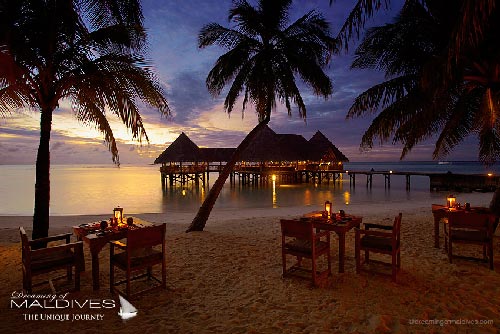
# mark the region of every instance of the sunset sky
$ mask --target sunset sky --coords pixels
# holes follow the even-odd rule
[[[250,105],[242,120],[241,104],[237,105],[229,118],[222,106],[224,95],[215,100],[208,92],[205,85],[205,79],[215,60],[225,51],[217,46],[201,50],[197,48],[197,34],[204,24],[216,22],[228,27],[227,13],[231,5],[231,0],[168,1],[142,0],[149,41],[149,57],[157,75],[163,84],[173,115],[168,118],[160,117],[158,112],[147,107],[140,108],[150,142],[141,145],[131,140],[132,136],[117,119],[111,116],[111,123],[118,145],[121,164],[149,164],[183,131],[200,147],[236,147],[258,121]],[[297,133],[308,139],[319,129],[352,161],[395,161],[399,159],[400,147],[389,144],[374,147],[370,152],[360,152],[359,145],[362,135],[370,122],[370,118],[345,120],[346,113],[354,98],[361,92],[384,77],[381,73],[348,69],[356,45],[352,44],[348,54],[334,57],[326,71],[334,83],[334,93],[329,100],[315,97],[304,85],[301,91],[307,107],[307,121],[300,119],[297,112],[290,117],[281,106],[273,113],[270,127],[278,133]],[[82,125],[74,118],[68,101],[61,101],[60,108],[54,113],[51,146],[51,159],[53,164],[79,163],[111,164],[111,156],[103,142],[103,136],[93,129]],[[35,111],[20,111],[0,120],[0,164],[31,164],[35,162],[39,136],[39,113]],[[351,0],[336,0],[331,7],[328,0],[294,1],[291,22],[312,9],[320,10],[331,24],[335,36],[355,2]],[[448,158],[458,160],[475,160],[477,156],[477,146],[471,141],[461,146]],[[369,26],[384,23],[400,9],[400,1],[392,0],[389,11],[380,11],[375,18],[368,22]],[[430,160],[433,147],[432,142],[417,146],[406,160]]]

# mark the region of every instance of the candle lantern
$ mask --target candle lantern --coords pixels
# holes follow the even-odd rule
[[[332,208],[332,203],[330,201],[326,201],[324,205],[324,210],[326,213],[328,219],[331,218]]]
[[[119,207],[117,207],[113,209],[113,215],[116,221],[120,224],[124,223],[123,222],[123,208]]]
[[[453,195],[448,195],[447,200],[447,206],[448,208],[452,208],[455,207],[456,203],[456,197]]]

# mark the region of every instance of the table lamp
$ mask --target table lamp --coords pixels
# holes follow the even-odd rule
[[[117,207],[113,209],[113,214],[114,218],[118,221],[119,224],[122,224],[123,222],[123,208],[119,207]]]
[[[448,195],[447,200],[447,207],[449,208],[453,208],[455,206],[456,202],[456,197],[453,195]]]
[[[332,203],[330,201],[326,201],[324,205],[324,210],[326,213],[328,219],[332,218],[331,217],[332,209]]]

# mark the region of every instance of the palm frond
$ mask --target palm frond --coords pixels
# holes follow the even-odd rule
[[[216,23],[211,23],[204,26],[200,31],[198,38],[198,48],[204,48],[216,44],[227,49],[231,49],[244,41],[248,44],[258,44],[258,42],[238,31],[232,29],[226,28]]]
[[[280,84],[278,88],[278,92],[280,99],[285,105],[289,116],[291,116],[292,112],[290,100],[298,107],[298,113],[300,118],[307,118],[307,109],[299,90],[294,79],[293,73],[289,72],[287,76],[283,76],[280,81]]]
[[[414,90],[416,86],[417,77],[411,73],[410,75],[402,76],[391,79],[379,84],[375,85],[356,97],[346,116],[347,119],[357,117],[363,116],[370,113],[374,113],[380,110],[380,108],[385,108],[396,101],[405,97],[407,93]]]
[[[317,96],[321,96],[327,99],[333,92],[333,85],[330,78],[325,74],[320,66],[314,62],[305,59],[300,66],[292,68],[297,71],[303,81],[313,88],[314,92]]]
[[[74,100],[72,105],[76,115],[77,119],[87,126],[92,126],[100,131],[104,135],[104,139],[107,145],[108,149],[111,153],[113,162],[119,165],[119,156],[115,138],[112,130],[102,108],[95,103],[96,100],[92,100],[79,98]]]
[[[431,103],[420,91],[415,94],[409,95],[407,100],[403,102],[408,106],[405,106],[406,112],[404,116],[400,119],[401,123],[394,133],[393,144],[399,143],[403,144],[400,159],[404,159],[409,152],[418,144],[431,138],[442,129],[447,115],[447,109],[437,101]]]
[[[390,0],[358,0],[340,30],[336,39],[338,42],[338,51],[344,49],[347,53],[349,44],[354,34],[359,39],[360,34],[365,25],[367,19],[371,18],[377,10],[378,11],[383,5],[387,10]]]
[[[244,88],[248,80],[248,76],[251,69],[254,65],[252,58],[250,60],[240,65],[225,99],[224,104],[224,108],[229,115],[231,113],[238,98],[240,94],[245,88]],[[242,113],[245,111],[246,104],[248,100],[248,95],[246,92],[245,97],[243,102]],[[213,78],[217,77],[215,74]],[[223,77],[222,75],[219,77]]]
[[[305,59],[314,60],[319,66],[325,66],[330,60],[332,53],[335,51],[336,43],[335,39],[330,36],[329,24],[320,13],[314,11],[310,11],[296,21],[281,33],[277,35],[277,46],[285,52],[294,52]]]
[[[37,105],[31,98],[30,91],[26,91],[26,87],[23,87],[23,85],[10,84],[10,85],[3,86],[0,80],[0,116],[5,116],[12,113],[12,111],[25,107],[33,108]]]
[[[413,1],[411,6],[406,6],[396,18],[393,23],[387,24],[383,26],[372,28],[368,30],[363,40],[357,48],[355,54],[355,58],[350,68],[358,68],[362,69],[369,68],[384,71],[387,77],[404,74],[412,73],[416,73],[420,71],[424,63],[436,55],[436,49],[445,41],[448,36],[443,34],[439,26],[435,24],[434,19],[424,9],[420,3]]]
[[[60,87],[61,95],[70,97],[79,105],[87,106],[92,102],[94,106],[103,110],[107,108],[113,113],[117,115],[131,131],[134,139],[144,139],[148,140],[137,105],[138,98],[159,109],[163,114],[168,115],[170,111],[160,88],[149,71],[136,65],[141,63],[143,59],[126,55],[117,55],[109,54],[84,64],[75,70],[71,78],[67,77]]]
[[[259,36],[263,29],[262,21],[263,21],[261,13],[255,8],[251,5],[245,0],[239,0],[233,2],[233,7],[231,7],[229,11],[228,20],[236,23],[237,29],[243,35],[253,38]]]
[[[479,133],[479,160],[488,165],[493,164],[500,156],[500,135],[499,131],[500,128],[498,97],[494,98],[492,92],[491,88],[487,87],[482,95],[482,100],[479,107],[480,117],[477,118],[481,120],[480,126],[481,126]]]
[[[413,124],[412,119],[417,113],[421,111],[423,106],[419,101],[422,101],[418,91],[409,93],[390,104],[379,113],[374,119],[369,127],[362,136],[361,147],[367,149],[372,148],[373,146],[374,139],[379,138],[379,143],[382,144],[388,141],[400,129],[406,125]],[[399,141],[398,137],[394,137],[393,142]]]
[[[500,128],[495,128],[493,129],[483,129],[479,134],[479,160],[486,165],[491,165],[500,159],[500,137],[499,132]]]
[[[130,26],[119,24],[115,24],[92,31],[88,34],[88,39],[93,42],[100,53],[107,53],[111,52],[120,53],[130,53],[139,47],[136,43],[136,35],[144,35],[145,39],[145,31],[143,27],[138,25]],[[83,41],[85,44],[89,42],[90,41]]]
[[[20,67],[8,50],[0,49],[0,116],[4,116],[11,113],[11,111],[24,107],[33,108],[37,106],[35,95],[37,88],[32,85],[32,80],[29,76],[29,72],[24,68]]]
[[[497,7],[497,1],[493,0],[485,0],[481,1],[471,0],[461,0],[462,7],[460,10],[461,15],[458,18],[451,39],[449,51],[449,58],[456,62],[466,47],[477,47],[482,39],[483,39],[488,27],[492,22],[493,13]]]
[[[390,138],[395,129],[399,123],[398,119],[392,115],[391,110],[386,109],[376,116],[368,128],[364,133],[362,137],[360,147],[364,149],[371,149],[374,144],[374,139],[379,138],[380,145],[387,142]]]
[[[475,89],[466,94],[457,94],[457,96],[449,107],[449,111],[444,119],[445,123],[437,140],[436,139],[435,149],[432,156],[437,159],[445,157],[472,132],[477,130],[480,127],[475,123],[478,116],[478,109],[483,92],[481,90]]]
[[[130,30],[138,33],[131,35],[134,42],[132,44],[136,50],[140,49],[144,45],[146,36],[143,31],[143,18],[141,4],[141,0],[75,0],[76,11],[90,22],[91,29],[95,31],[105,27],[117,25],[123,25],[131,27],[140,27],[139,29],[133,30]]]
[[[226,85],[229,82],[234,78],[243,67],[247,68],[246,72],[249,71],[248,66],[245,64],[250,61],[251,55],[249,47],[245,44],[241,44],[219,57],[214,66],[209,73],[206,80],[206,84],[209,91],[213,96],[218,96]]]

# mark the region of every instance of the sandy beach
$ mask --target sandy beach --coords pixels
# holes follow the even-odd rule
[[[0,256],[3,269],[0,273],[1,300],[0,333],[59,333],[63,332],[84,333],[198,333],[499,333],[500,327],[500,238],[495,239],[495,271],[490,271],[485,264],[457,259],[450,265],[444,251],[433,247],[433,221],[429,202],[425,205],[408,203],[400,208],[367,206],[350,208],[350,213],[363,216],[363,222],[390,222],[399,211],[403,212],[402,235],[402,267],[396,284],[380,272],[389,272],[387,268],[377,266],[366,272],[355,274],[354,245],[354,232],[347,235],[345,273],[338,274],[338,250],[335,235],[332,242],[333,275],[324,286],[314,289],[309,281],[297,278],[281,279],[281,252],[279,218],[298,217],[305,212],[286,210],[273,216],[268,212],[254,212],[254,216],[244,210],[230,215],[226,212],[214,212],[204,232],[188,233],[184,232],[194,214],[137,214],[136,216],[152,222],[167,222],[167,290],[149,293],[132,302],[140,312],[135,318],[123,322],[117,314],[118,308],[106,309],[61,310],[17,309],[10,307],[11,294],[22,289],[21,259],[18,226],[31,227],[31,217],[7,216],[0,217]],[[109,293],[109,254],[107,246],[100,254],[101,272],[101,291],[92,291],[90,253],[85,245],[86,270],[83,274],[81,291],[71,293],[65,298],[80,301],[88,300],[118,299]],[[105,218],[109,215],[91,216],[66,216],[52,217],[50,234],[72,231],[70,226]],[[27,313],[99,314],[103,319],[66,321],[26,319]],[[463,194],[463,201],[488,206],[492,194]],[[481,253],[476,247],[462,251]],[[47,291],[47,287],[39,286],[38,291]]]

